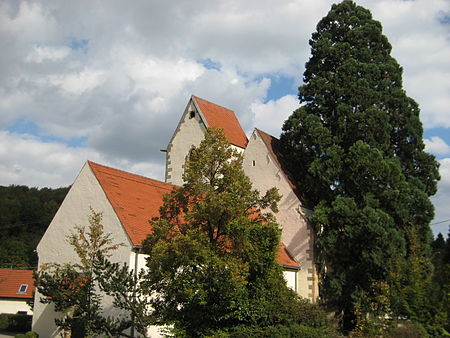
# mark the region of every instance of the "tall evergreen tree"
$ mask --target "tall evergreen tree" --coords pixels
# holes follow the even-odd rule
[[[428,258],[431,235],[429,223],[433,216],[433,207],[428,197],[436,192],[436,183],[439,178],[437,161],[424,151],[418,105],[402,90],[402,69],[390,54],[391,46],[382,32],[382,25],[372,18],[370,11],[348,0],[344,1],[333,6],[329,13],[319,22],[310,42],[312,55],[306,65],[303,81],[304,85],[299,88],[299,99],[303,105],[292,114],[284,124],[281,142],[297,185],[307,196],[315,211],[313,219],[316,229],[321,278],[321,298],[341,315],[343,330],[352,330],[357,323],[357,313],[365,315],[380,307],[374,306],[384,289],[383,285],[388,279],[390,262],[408,256],[408,230],[413,227],[424,251],[420,254]],[[361,303],[369,304],[361,309]]]

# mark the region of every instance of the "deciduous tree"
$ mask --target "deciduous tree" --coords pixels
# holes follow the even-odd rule
[[[204,336],[218,331],[225,332],[241,327],[263,327],[294,322],[292,310],[297,303],[295,294],[287,288],[276,258],[279,242],[279,229],[271,214],[263,212],[267,208],[275,210],[279,195],[273,188],[263,198],[252,187],[242,168],[242,157],[227,141],[221,130],[208,129],[199,147],[192,150],[183,177],[185,184],[165,197],[159,218],[152,220],[153,231],[144,244],[145,252],[150,255],[147,262],[148,272],[146,277],[148,292],[153,295],[152,305],[161,324],[173,324],[175,333],[190,336]]]
[[[110,337],[130,337],[126,330],[133,325],[144,337],[151,318],[147,300],[140,292],[140,282],[139,277],[143,273],[135,274],[126,264],[112,263],[107,259],[121,244],[114,243],[111,235],[104,232],[102,221],[102,214],[92,210],[88,227],[77,226],[75,232],[68,236],[67,241],[74,249],[79,259],[79,263],[73,264],[60,264],[52,263],[41,266],[39,271],[35,273],[35,285],[42,296],[40,301],[44,303],[53,303],[56,311],[61,313],[61,317],[54,320],[60,330],[71,331],[74,336],[94,336],[100,334]],[[114,316],[103,313],[102,300],[105,296],[112,296],[114,308],[123,311],[123,316]]]

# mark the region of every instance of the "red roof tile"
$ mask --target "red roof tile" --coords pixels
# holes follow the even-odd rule
[[[139,246],[152,230],[148,222],[151,218],[159,216],[159,209],[163,202],[163,195],[170,192],[175,186],[155,180],[108,167],[88,161],[89,165],[96,177],[129,237],[134,245]]]
[[[202,113],[206,119],[209,127],[220,128],[224,129],[224,133],[230,143],[236,146],[243,148],[247,147],[248,140],[238,120],[233,111],[213,103],[197,97],[192,95],[192,98],[195,102]]]
[[[132,242],[136,246],[140,246],[142,242],[151,232],[151,228],[148,221],[152,218],[159,216],[159,209],[163,202],[163,198],[164,194],[168,193],[177,186],[148,178],[105,166],[89,161],[88,163],[117,215],[121,223]],[[298,267],[298,265],[292,258],[287,251],[283,244],[279,246],[278,263],[283,266]]]
[[[277,259],[278,264],[282,265],[282,266],[291,268],[300,269],[300,266],[294,259],[287,250],[284,244],[280,243],[278,252]]]
[[[32,298],[34,289],[33,270],[22,270],[4,269],[0,269],[0,298]],[[27,285],[25,292],[21,293],[19,291],[21,285]]]

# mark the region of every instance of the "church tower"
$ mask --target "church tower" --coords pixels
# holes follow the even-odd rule
[[[166,163],[165,182],[177,185],[183,185],[182,176],[187,156],[192,148],[198,146],[203,139],[205,132],[208,127],[221,128],[230,143],[239,151],[243,152],[248,142],[248,140],[234,112],[228,109],[192,95],[189,101],[174,133],[166,149]]]

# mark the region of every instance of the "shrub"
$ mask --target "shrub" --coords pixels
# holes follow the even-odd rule
[[[399,324],[399,325],[390,331],[389,336],[391,338],[424,338],[429,336],[426,331],[420,324],[414,323],[410,321],[404,321],[400,323]]]
[[[40,336],[36,333],[31,331],[29,331],[24,334],[19,334],[15,335],[15,338],[37,338]]]
[[[31,315],[21,314],[0,314],[0,329],[14,331],[27,331],[31,330],[31,325],[32,317]]]
[[[318,328],[308,327],[300,324],[284,325],[281,324],[262,328],[243,325],[234,327],[227,330],[219,330],[209,335],[210,338],[245,338],[249,337],[256,338],[295,338],[299,337],[306,338],[327,338],[332,336],[327,332]]]

